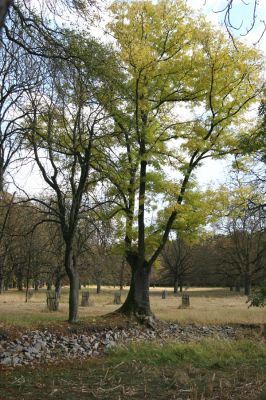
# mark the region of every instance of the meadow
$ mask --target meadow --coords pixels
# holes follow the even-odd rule
[[[181,304],[181,297],[180,292],[176,297],[173,293],[172,288],[166,288],[168,294],[166,299],[161,298],[163,288],[151,288],[151,306],[156,318],[183,324],[266,324],[266,311],[262,308],[249,308],[247,302],[247,297],[240,293],[230,291],[229,288],[190,288],[186,291],[190,296],[190,307],[184,309],[178,308]],[[25,303],[25,293],[12,289],[0,295],[0,306],[1,324],[10,325],[23,326],[60,321],[65,321],[67,318],[68,302],[68,288],[64,287],[61,294],[59,310],[56,312],[48,312],[46,305],[46,289],[40,289],[32,294],[34,295]],[[90,286],[80,291],[90,291],[90,300],[92,304],[88,307],[80,307],[80,320],[90,319],[104,315],[116,310],[119,306],[113,304],[114,294],[119,289],[112,287],[102,287],[101,294],[96,294],[96,287]],[[122,302],[125,298],[127,293],[127,287],[122,292]]]
[[[132,341],[130,345],[122,345],[111,349],[108,353],[95,358],[80,360],[63,360],[52,363],[14,368],[1,368],[0,373],[0,400],[45,400],[49,399],[64,400],[90,399],[123,400],[127,399],[138,400],[146,399],[151,400],[266,400],[266,349],[263,331],[256,332],[247,338],[239,337],[235,340],[209,338],[183,343],[177,341],[144,343]],[[257,325],[265,328],[266,320],[266,310],[262,308],[249,308],[243,293],[232,292],[226,288],[190,288],[186,291],[190,296],[191,307],[185,309],[179,308],[181,304],[181,294],[175,296],[171,288],[166,288],[168,294],[166,299],[161,298],[163,288],[151,288],[151,305],[156,317],[163,320],[183,324],[206,325],[211,324],[228,325],[232,324]],[[38,289],[26,304],[24,293],[12,289],[0,295],[0,329],[12,331],[13,326],[21,330],[55,326],[64,328],[67,317],[68,301],[68,287],[63,287],[58,312],[48,312],[46,305],[46,289]],[[114,294],[119,288],[103,287],[100,294],[96,294],[96,287],[91,286],[81,290],[90,291],[91,306],[87,307],[80,307],[80,319],[83,325],[98,325],[106,321],[99,317],[110,313],[120,306],[113,304]],[[127,288],[122,293],[122,300],[126,298]]]

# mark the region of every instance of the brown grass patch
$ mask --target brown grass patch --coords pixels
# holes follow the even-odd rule
[[[246,296],[229,291],[229,289],[215,288],[192,288],[187,291],[190,295],[190,307],[186,309],[179,309],[181,302],[181,295],[174,296],[172,289],[168,288],[168,297],[162,300],[161,296],[162,288],[151,288],[151,303],[152,309],[157,318],[186,324],[266,324],[266,316],[265,309],[261,308],[248,308],[246,301]],[[46,323],[66,320],[68,311],[68,288],[63,288],[62,295],[60,301],[60,308],[58,312],[48,312],[46,306],[46,290],[42,289],[34,293],[31,299],[25,304],[25,294],[14,290],[10,290],[0,295],[0,309],[1,321],[5,324],[9,324],[21,326],[25,326],[38,323]],[[94,304],[88,307],[80,307],[80,317],[83,319],[96,317],[107,314],[117,309],[119,307],[113,304],[114,294],[119,288],[103,287],[101,294],[96,294],[96,289],[93,285],[89,288],[81,290],[89,290]],[[127,288],[122,293],[122,302],[126,298]]]

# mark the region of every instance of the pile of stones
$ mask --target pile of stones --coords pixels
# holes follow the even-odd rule
[[[225,339],[232,339],[236,337],[240,328],[236,328],[228,326],[181,326],[173,324],[165,324],[165,326],[155,330],[142,328],[138,326],[126,328],[119,327],[110,329],[97,329],[93,332],[87,332],[75,334],[70,332],[66,334],[55,333],[48,330],[35,330],[19,334],[17,338],[12,340],[8,338],[7,334],[0,334],[0,365],[12,367],[52,361],[58,359],[64,359],[94,357],[103,354],[118,343],[126,343],[132,341],[149,341],[154,340],[162,342],[169,340],[183,342],[194,340],[200,340],[204,337],[209,337],[213,336]]]

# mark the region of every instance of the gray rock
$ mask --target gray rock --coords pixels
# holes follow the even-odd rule
[[[28,352],[24,353],[24,357],[28,360],[32,361],[34,358],[35,357],[31,357],[33,356],[29,353]]]
[[[93,346],[93,349],[96,350],[97,350],[99,346],[99,342],[95,342]]]
[[[18,344],[15,349],[16,349],[17,352],[22,352],[24,348],[21,344]]]
[[[37,342],[36,343],[34,347],[37,348],[39,348],[41,350],[45,350],[47,346],[46,342],[42,341],[44,340],[40,340]]]
[[[116,345],[115,341],[109,341],[106,345],[106,349],[109,349],[115,346]]]
[[[12,359],[10,355],[9,357],[5,357],[5,358],[1,360],[1,364],[4,365],[8,366],[12,366]]]

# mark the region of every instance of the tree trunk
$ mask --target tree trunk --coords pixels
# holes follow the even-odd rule
[[[99,294],[100,294],[101,290],[101,283],[98,282],[97,284],[96,293]]]
[[[240,292],[240,282],[238,278],[235,283],[235,290],[236,292]]]
[[[0,295],[4,290],[4,280],[3,273],[1,269],[1,264],[0,267]]]
[[[69,300],[69,317],[68,321],[71,323],[77,322],[78,320],[78,316],[79,294],[79,278],[74,257],[73,249],[71,244],[67,244],[66,246],[65,257],[65,267],[69,280],[70,285]]]
[[[18,291],[23,291],[23,283],[22,279],[18,279],[17,281],[17,285]]]
[[[55,286],[55,293],[57,298],[59,299],[61,295],[61,277],[57,277],[56,279]]]
[[[26,285],[25,300],[26,304],[28,302],[29,296],[29,279],[27,275]]]
[[[124,283],[124,275],[125,263],[125,259],[123,258],[120,269],[120,273],[119,282],[120,291],[124,290],[123,289]]]
[[[250,295],[251,289],[251,280],[249,275],[245,275],[244,286],[244,294],[248,296]]]
[[[70,274],[69,279],[70,283],[69,302],[69,323],[73,323],[78,321],[78,313],[79,293],[79,277],[77,271],[74,271]]]
[[[141,319],[148,316],[153,316],[150,306],[149,293],[150,277],[151,269],[144,265],[140,266],[142,267],[136,268],[132,268],[132,274],[130,288],[129,292],[125,301],[121,308],[117,311],[126,315],[133,315]]]
[[[4,259],[6,258],[1,256],[0,259],[0,294],[5,291],[5,284],[4,267]]]
[[[174,294],[177,294],[178,292],[178,279],[176,278],[174,282]]]

